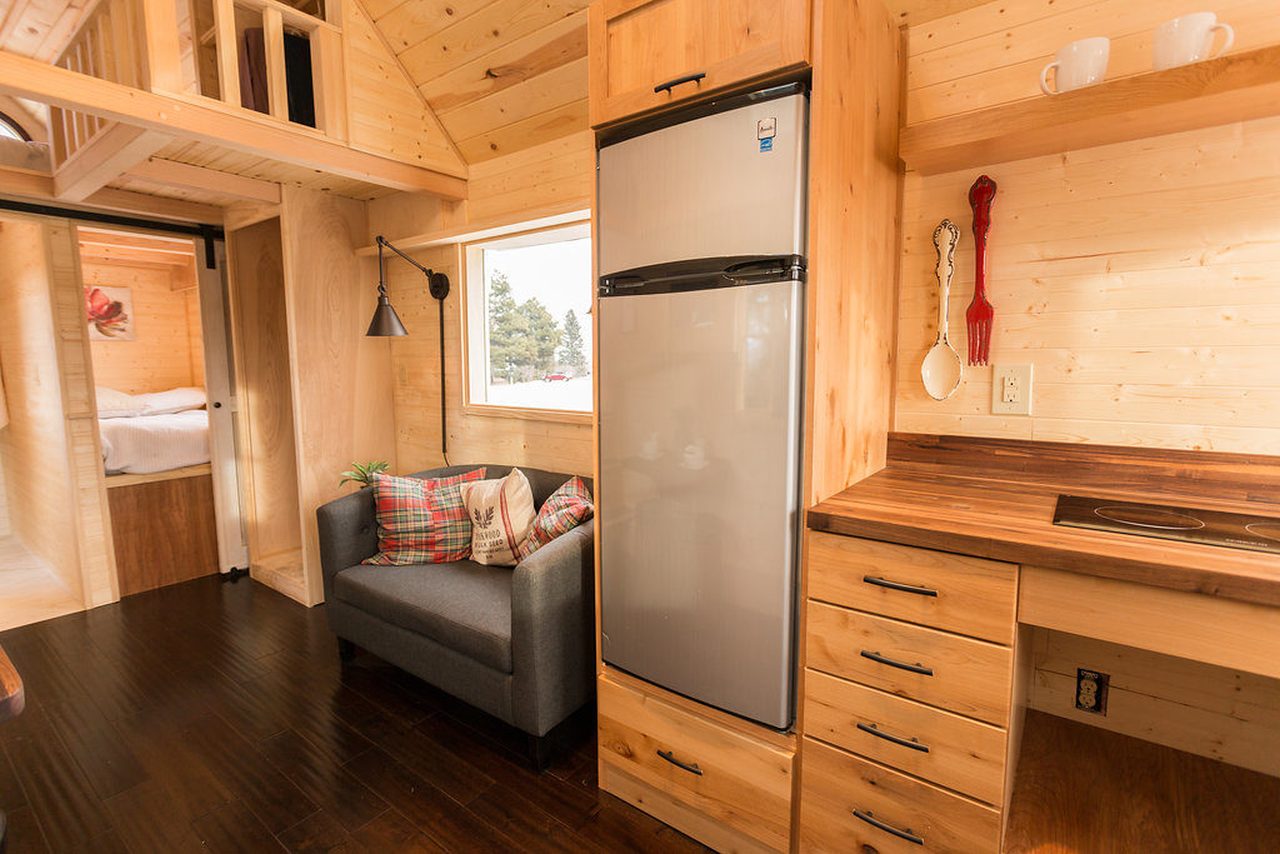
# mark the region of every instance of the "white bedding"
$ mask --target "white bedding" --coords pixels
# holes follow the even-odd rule
[[[198,409],[169,414],[99,419],[101,440],[105,469],[108,474],[128,473],[147,474],[210,462],[208,410]]]

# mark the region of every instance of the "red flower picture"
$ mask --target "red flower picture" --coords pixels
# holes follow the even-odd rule
[[[91,340],[130,340],[134,338],[132,318],[132,304],[130,288],[87,286],[85,290],[86,314]]]

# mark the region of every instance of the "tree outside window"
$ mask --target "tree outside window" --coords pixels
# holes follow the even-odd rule
[[[467,248],[468,290],[468,387],[470,404],[587,413],[592,407],[590,317],[592,288],[590,242],[585,223],[472,245]]]

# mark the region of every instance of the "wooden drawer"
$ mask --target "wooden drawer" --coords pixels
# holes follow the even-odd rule
[[[763,849],[786,850],[789,845],[794,752],[750,737],[745,732],[678,707],[658,697],[624,686],[605,676],[598,679],[599,755],[605,768],[621,772],[623,781],[636,781],[662,794],[669,802],[659,818],[721,849],[726,844],[714,826],[719,825],[757,843]],[[625,790],[613,792],[635,803]],[[602,777],[602,787],[612,792],[608,781]]]
[[[810,531],[808,557],[809,597],[929,626],[1011,645],[1016,625],[1016,565],[828,533]]]
[[[807,663],[809,667],[1005,727],[1009,712],[1012,651],[1006,647],[812,601],[807,609]]]
[[[1006,730],[812,670],[806,675],[805,734],[992,804],[1002,804],[1007,738]]]
[[[815,741],[805,737],[800,819],[800,849],[806,851],[861,852],[954,852],[964,854],[998,851],[1001,831],[1000,813],[992,808]],[[919,843],[880,828],[859,815],[918,839]]]
[[[590,6],[588,28],[590,67],[590,116],[593,127],[704,97],[749,81],[804,67],[808,59],[810,0],[597,0]],[[657,85],[692,75],[703,75],[663,91],[654,91]]]

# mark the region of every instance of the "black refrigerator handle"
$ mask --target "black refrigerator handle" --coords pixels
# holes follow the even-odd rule
[[[679,292],[789,281],[805,281],[804,259],[798,256],[774,256],[719,259],[704,259],[688,262],[678,262],[631,270],[600,277],[599,297]]]

